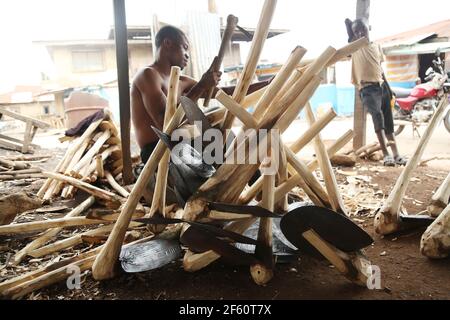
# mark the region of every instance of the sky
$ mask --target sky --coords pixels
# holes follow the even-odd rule
[[[17,84],[32,84],[39,80],[37,71],[43,68],[51,73],[52,63],[45,50],[32,47],[32,40],[83,39],[101,39],[106,37],[113,22],[113,0],[0,0],[0,38],[2,50],[0,50],[0,93],[9,90]],[[271,62],[284,62],[295,45],[301,45],[308,49],[308,56],[315,56],[329,45],[339,47],[345,44],[347,39],[344,23],[346,17],[355,18],[356,0],[279,0],[271,27],[292,30],[287,34],[267,40],[261,59]],[[375,39],[450,18],[450,0],[372,0],[370,23],[372,27],[371,38]],[[160,21],[176,24],[181,21],[186,11],[207,11],[207,0],[126,0],[127,21],[129,25],[150,25],[153,14],[157,14]],[[256,27],[264,0],[216,0],[219,14],[225,17],[231,13],[238,17],[240,25],[246,27]],[[242,50],[242,60],[245,61],[249,45],[243,45]]]

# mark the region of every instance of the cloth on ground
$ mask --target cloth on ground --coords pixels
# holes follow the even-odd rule
[[[65,132],[65,135],[70,137],[77,136],[81,136],[87,129],[92,123],[100,119],[104,119],[105,118],[105,114],[103,110],[100,110],[95,113],[87,117],[82,120],[74,127],[70,129]]]

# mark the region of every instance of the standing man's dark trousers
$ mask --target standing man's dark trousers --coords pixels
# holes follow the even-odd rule
[[[388,89],[385,83],[381,84],[372,84],[367,86],[360,90],[360,94],[363,105],[371,115],[373,121],[375,132],[379,132],[383,128],[386,134],[392,134],[394,131],[394,126],[392,110],[391,105],[391,97]]]

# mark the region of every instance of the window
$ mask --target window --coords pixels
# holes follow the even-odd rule
[[[92,50],[88,51],[72,51],[72,64],[74,72],[87,72],[102,71],[105,69],[103,55],[103,51],[99,50]]]
[[[44,105],[43,108],[44,114],[46,114],[46,115],[50,113],[50,109],[49,105]]]

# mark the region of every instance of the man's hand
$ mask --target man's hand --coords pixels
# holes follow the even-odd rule
[[[216,56],[213,61],[210,67],[203,75],[200,81],[199,80],[199,85],[205,90],[216,87],[219,83],[221,79],[222,72],[218,71],[220,70],[220,65],[217,64],[219,64],[218,57]]]
[[[348,18],[346,20],[345,18],[345,23],[347,31],[348,37],[348,41],[349,43],[353,41],[354,41],[355,37],[352,27],[353,21]]]

